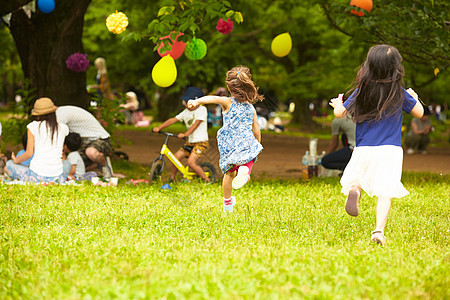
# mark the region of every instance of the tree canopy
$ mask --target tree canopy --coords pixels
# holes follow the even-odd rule
[[[444,102],[449,91],[448,81],[449,25],[449,4],[442,0],[427,1],[385,0],[375,1],[372,10],[359,17],[349,12],[356,7],[349,6],[349,1],[308,0],[299,2],[294,0],[266,1],[262,0],[249,1],[195,0],[178,1],[170,0],[148,1],[138,0],[94,0],[88,7],[84,16],[83,49],[92,63],[98,55],[106,58],[113,89],[122,93],[132,89],[138,90],[147,96],[149,102],[157,105],[159,118],[163,119],[179,110],[179,97],[185,87],[190,85],[204,88],[209,92],[223,85],[226,70],[237,65],[247,65],[253,73],[255,82],[267,94],[265,104],[273,109],[278,103],[297,102],[299,108],[296,117],[297,122],[308,122],[307,106],[309,102],[324,99],[328,99],[347,89],[355,76],[355,70],[363,61],[369,47],[379,43],[388,43],[398,48],[405,60],[407,86],[415,88],[426,103]],[[175,83],[170,87],[162,88],[155,85],[151,76],[152,67],[161,59],[156,50],[161,37],[169,35],[173,32],[184,32],[183,40],[188,41],[195,37],[204,40],[207,46],[207,54],[202,60],[190,60],[183,55],[175,61],[178,73]],[[105,25],[106,17],[117,10],[124,12],[128,16],[129,24],[127,30],[119,35],[115,35],[108,31]],[[292,38],[293,47],[289,55],[279,58],[270,51],[273,38],[287,31]],[[221,18],[234,20],[234,30],[227,35],[216,31],[216,23]],[[86,73],[87,83],[94,83],[96,70],[92,66]],[[46,22],[47,14],[30,18],[31,22]],[[14,50],[0,50],[0,55],[4,55]],[[7,40],[4,30],[0,37],[2,41]],[[6,66],[2,65],[1,72],[5,73]],[[163,48],[171,48],[167,43]],[[63,76],[76,76],[70,73]]]

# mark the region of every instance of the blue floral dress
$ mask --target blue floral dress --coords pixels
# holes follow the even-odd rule
[[[220,155],[219,165],[223,173],[225,173],[233,167],[233,165],[242,165],[247,163],[254,159],[262,151],[263,147],[257,140],[253,134],[252,128],[253,118],[255,110],[252,104],[238,102],[235,98],[231,98],[231,105],[229,110],[223,114],[223,126],[217,133],[218,148]]]

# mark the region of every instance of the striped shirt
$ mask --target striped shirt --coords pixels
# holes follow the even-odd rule
[[[79,107],[75,106],[61,106],[56,110],[56,114],[58,123],[66,124],[69,128],[70,133],[71,132],[79,133],[84,142],[88,142],[100,139],[105,139],[110,137],[109,133],[105,130],[95,117],[89,112]]]

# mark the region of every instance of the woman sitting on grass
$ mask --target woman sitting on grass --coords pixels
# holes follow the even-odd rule
[[[6,172],[12,179],[16,179],[27,182],[47,182],[64,183],[66,177],[63,173],[63,166],[62,155],[64,139],[68,135],[69,131],[68,127],[63,124],[58,124],[55,113],[56,107],[50,98],[41,98],[35,101],[33,112],[34,121],[27,125],[27,137],[28,137],[26,150],[21,156],[16,157],[13,152],[11,158],[6,165]],[[20,164],[32,157],[29,168]]]

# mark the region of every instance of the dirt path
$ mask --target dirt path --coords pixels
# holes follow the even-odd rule
[[[263,134],[262,138],[262,142],[264,149],[258,158],[258,162],[254,165],[253,172],[253,176],[261,177],[280,178],[301,178],[301,159],[303,155],[308,148],[309,142],[308,138],[281,135]],[[131,161],[150,166],[154,158],[158,156],[161,146],[164,141],[164,136],[144,131],[118,131],[117,135],[125,138],[132,143],[128,144],[123,144],[120,150],[126,152],[129,156]],[[427,155],[421,155],[417,154],[409,155],[404,154],[404,161],[403,170],[407,171],[426,172],[431,172],[441,174],[450,174],[450,146],[443,148],[437,148],[429,147]],[[221,174],[217,165],[219,156],[215,137],[210,137],[210,147],[208,152],[203,159],[215,164],[220,174]],[[183,144],[182,140],[175,139],[171,138],[169,142],[169,148],[174,152]],[[327,149],[329,140],[319,140],[318,147],[319,153]]]

